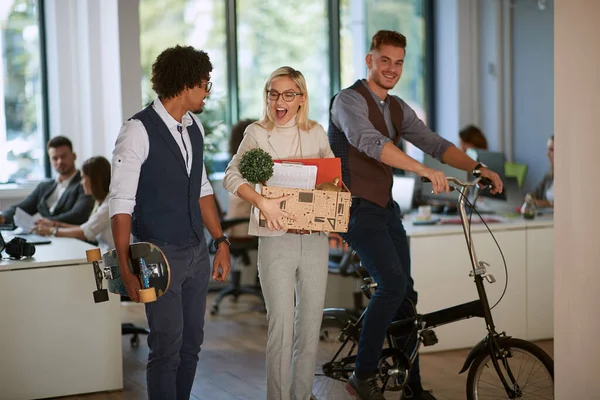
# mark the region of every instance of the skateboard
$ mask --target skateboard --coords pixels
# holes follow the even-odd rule
[[[140,280],[141,288],[139,292],[140,303],[153,302],[167,291],[170,283],[170,270],[168,262],[164,254],[157,245],[146,242],[140,242],[129,245],[129,268]],[[93,294],[95,303],[109,301],[108,292],[125,296],[129,296],[120,274],[116,249],[112,249],[102,255],[99,248],[86,250],[87,261],[92,263],[94,272],[97,290]],[[103,288],[103,277],[107,280],[108,291]],[[100,266],[100,260],[104,265],[102,269]]]

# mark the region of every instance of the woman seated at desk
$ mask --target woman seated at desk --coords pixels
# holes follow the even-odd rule
[[[533,192],[529,193],[533,198],[535,202],[535,206],[539,208],[553,208],[554,197],[553,186],[554,157],[554,135],[547,141],[547,155],[550,162],[550,170],[546,173]]]
[[[81,172],[81,184],[86,195],[91,195],[96,202],[93,210],[87,222],[81,225],[75,225],[44,219],[40,219],[37,223],[34,233],[41,235],[50,235],[58,237],[71,237],[90,242],[97,242],[103,253],[104,252],[114,248],[114,244],[111,229],[111,223],[109,215],[108,201],[105,201],[109,192],[110,181],[111,177],[111,166],[109,161],[103,157],[99,156],[90,158],[82,165]]]

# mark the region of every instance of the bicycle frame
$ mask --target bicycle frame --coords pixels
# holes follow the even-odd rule
[[[498,358],[503,359],[503,364],[510,379],[514,385],[515,379],[507,364],[504,360],[505,356],[502,351],[501,343],[509,337],[498,334],[496,330],[483,280],[488,280],[491,284],[495,281],[491,275],[487,275],[486,264],[478,261],[471,233],[469,220],[466,208],[466,196],[469,188],[479,184],[481,177],[466,183],[449,176],[448,180],[461,188],[451,188],[459,191],[459,200],[458,207],[465,238],[469,251],[472,268],[470,274],[474,279],[479,299],[429,313],[393,322],[388,329],[387,336],[390,347],[395,347],[393,338],[410,335],[407,344],[411,342],[410,338],[417,336],[417,342],[408,355],[406,345],[402,352],[406,357],[410,367],[416,358],[420,347],[424,342],[423,336],[426,331],[432,333],[431,328],[474,317],[479,317],[485,320],[488,333],[485,338],[475,346],[467,357],[460,373],[467,371],[475,358],[484,351],[490,354],[494,366],[508,394],[515,394],[514,390],[509,386],[504,375],[501,370]],[[363,318],[366,313],[366,309],[355,323],[349,323],[343,330],[345,338],[329,365],[335,361],[342,362],[355,357],[350,355],[357,343]],[[324,314],[325,318],[341,321],[346,313],[345,309],[327,309]],[[351,339],[355,340],[347,356],[340,360],[336,360]],[[370,299],[370,288],[377,285],[368,281],[362,288],[365,295]],[[351,373],[353,369],[339,369],[330,367],[330,371],[341,373]]]

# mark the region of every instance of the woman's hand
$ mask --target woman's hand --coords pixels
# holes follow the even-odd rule
[[[258,207],[266,219],[267,227],[270,231],[277,230],[287,230],[284,218],[296,219],[293,215],[281,208],[281,203],[287,200],[290,196],[288,195],[270,199],[264,197],[258,202]]]
[[[39,224],[33,229],[33,233],[43,236],[48,236],[51,234],[52,230],[52,226],[48,225],[45,225]]]

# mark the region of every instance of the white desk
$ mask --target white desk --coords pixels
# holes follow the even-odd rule
[[[553,245],[553,219],[548,216],[529,221],[519,218],[505,222],[488,224],[500,246],[506,260],[509,278],[507,291],[500,303],[492,312],[497,329],[515,337],[531,340],[553,338]],[[419,297],[418,306],[419,313],[427,313],[478,299],[476,288],[470,275],[471,265],[461,225],[413,226],[411,217],[407,217],[404,224],[409,238],[411,256],[412,274]],[[483,224],[473,224],[472,236],[476,249],[478,260],[489,263],[488,271],[498,280],[493,285],[485,283],[490,305],[494,305],[502,293],[506,280],[502,258],[491,236]],[[486,335],[483,319],[475,318],[435,328],[440,343],[431,347],[423,348],[424,352],[471,347]],[[329,275],[326,307],[353,307],[351,293],[357,288],[357,280]]]
[[[0,399],[12,400],[45,398],[119,389],[123,389],[120,297],[112,294],[109,302],[94,304],[92,293],[96,288],[91,264],[87,263],[85,251],[93,247],[77,239],[63,238],[52,238],[52,244],[36,246],[36,253],[33,258],[19,261],[2,259],[0,265]]]

